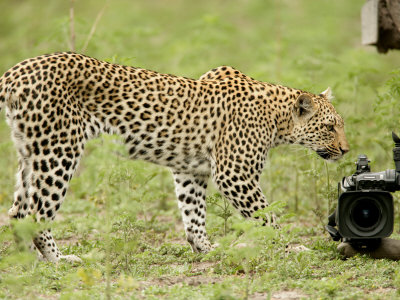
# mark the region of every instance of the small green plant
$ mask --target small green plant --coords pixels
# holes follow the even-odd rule
[[[114,237],[111,240],[111,245],[112,253],[111,260],[115,268],[121,267],[124,271],[129,273],[131,266],[132,258],[137,252],[139,248],[140,244],[141,236],[140,232],[143,232],[145,227],[141,223],[137,221],[135,216],[130,216],[126,214],[122,214],[122,216],[118,217],[119,220],[112,225],[112,232]]]
[[[225,197],[223,197],[218,193],[213,194],[215,195],[208,196],[206,200],[208,206],[213,206],[217,208],[214,214],[219,217],[223,219],[223,235],[226,236],[228,228],[228,220],[233,214],[230,203],[228,201]]]

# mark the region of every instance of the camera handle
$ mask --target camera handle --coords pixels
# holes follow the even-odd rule
[[[392,137],[394,144],[395,142],[395,146],[393,149],[393,159],[395,164],[396,170],[396,172],[400,172],[400,139],[393,131],[392,133]]]
[[[342,237],[339,232],[335,227],[336,227],[336,220],[335,222],[336,214],[336,209],[328,218],[328,223],[325,227],[328,232],[334,241],[339,241],[343,238]]]

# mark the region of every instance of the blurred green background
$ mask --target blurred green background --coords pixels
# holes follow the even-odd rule
[[[313,153],[299,146],[283,146],[270,151],[262,182],[264,192],[270,201],[282,200],[286,203],[284,212],[294,213],[288,222],[303,230],[302,239],[294,240],[315,249],[322,243],[334,254],[334,243],[330,242],[323,226],[336,201],[336,184],[339,179],[354,172],[354,162],[358,154],[366,153],[372,161],[372,169],[378,171],[393,167],[391,130],[400,131],[400,52],[392,51],[385,55],[378,54],[374,47],[361,46],[360,11],[365,0],[300,0],[296,1],[284,0],[209,0],[195,1],[173,0],[75,0],[74,5],[75,51],[104,60],[194,78],[219,65],[230,65],[259,80],[288,86],[318,93],[331,86],[335,97],[333,104],[344,119],[351,150],[340,162],[332,164],[324,162]],[[150,229],[164,233],[162,240],[146,242],[160,252],[159,244],[185,240],[175,202],[174,189],[169,171],[150,164],[125,160],[125,149],[116,142],[116,137],[103,137],[89,143],[79,171],[73,180],[66,200],[60,212],[55,231],[59,239],[77,236],[71,247],[62,249],[81,255],[104,246],[101,235],[116,224],[127,223],[128,213],[144,217],[149,222],[141,232],[148,235]],[[54,0],[0,0],[0,74],[25,58],[51,52],[71,50],[70,12],[71,2]],[[8,223],[6,213],[11,204],[17,160],[3,112],[0,119],[0,226]],[[308,295],[313,294],[324,297],[341,294],[339,286],[347,283],[339,281],[321,289],[312,280],[296,287]],[[215,209],[211,205],[208,231],[216,242],[222,235],[223,220],[214,215]],[[291,277],[280,277],[278,273],[274,287],[259,288],[261,292],[290,288],[286,283]],[[73,289],[62,285],[50,291],[43,287],[38,295],[62,295],[66,290],[75,297]],[[15,246],[5,238],[0,253],[9,257]],[[15,296],[10,288],[15,282],[6,287],[1,286],[0,296],[8,297]],[[355,296],[359,290],[374,293],[377,289],[365,287],[361,282],[353,291]],[[390,288],[394,288],[397,277],[381,278]],[[132,257],[144,250],[135,244],[129,253]],[[154,219],[161,225],[166,218],[166,225],[156,230],[152,228]],[[235,215],[228,220],[228,227],[242,219]],[[102,266],[111,260],[100,257],[94,262]],[[4,238],[12,236],[12,229],[3,227]],[[16,276],[21,270],[14,266],[8,277]],[[83,297],[94,287],[89,285],[81,289]],[[116,257],[128,250],[114,247]],[[171,226],[179,226],[178,231],[171,233]],[[15,285],[29,296],[26,288]],[[396,196],[396,221],[399,201]],[[83,270],[76,278],[83,280]],[[211,186],[209,193],[214,195],[215,189]],[[11,266],[6,259],[3,268]],[[92,242],[93,234],[100,240]],[[104,223],[104,218],[109,221],[109,228]],[[171,290],[165,295],[176,295]],[[121,238],[116,229],[116,239]],[[91,241],[86,246],[82,240]]]

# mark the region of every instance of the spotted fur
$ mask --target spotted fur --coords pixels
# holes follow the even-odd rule
[[[205,230],[207,182],[210,176],[222,193],[243,216],[251,217],[254,212],[268,205],[259,185],[260,176],[268,150],[281,144],[301,144],[316,151],[323,159],[336,160],[349,150],[344,133],[342,118],[338,115],[325,94],[316,95],[287,87],[257,81],[230,67],[220,67],[205,74],[198,80],[163,74],[143,69],[113,64],[75,53],[56,53],[24,60],[5,73],[0,79],[0,108],[5,106],[6,116],[19,157],[19,167],[13,205],[9,211],[10,217],[19,218],[32,215],[38,220],[53,220],[65,197],[69,183],[77,167],[87,141],[104,133],[118,134],[124,137],[131,159],[141,159],[169,167],[173,173],[178,201],[188,241],[195,252],[206,252],[212,249]],[[45,260],[56,261],[60,259],[77,260],[75,256],[62,256],[49,230],[40,233],[33,241]]]

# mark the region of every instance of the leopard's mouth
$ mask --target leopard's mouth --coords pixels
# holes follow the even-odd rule
[[[325,160],[330,161],[335,161],[339,160],[342,156],[343,155],[339,155],[329,152],[325,147],[324,149],[320,149],[316,150],[316,152],[319,156]]]

